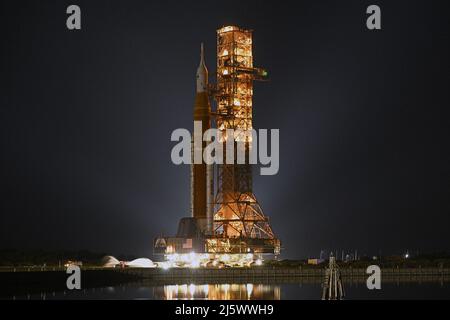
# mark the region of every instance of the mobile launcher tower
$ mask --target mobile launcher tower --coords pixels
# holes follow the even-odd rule
[[[246,266],[262,264],[262,258],[275,257],[280,253],[280,240],[276,238],[269,223],[269,219],[264,214],[252,190],[252,170],[248,160],[251,148],[251,135],[238,136],[234,135],[234,164],[225,164],[226,150],[225,145],[223,150],[224,164],[208,165],[203,162],[191,165],[191,217],[180,219],[177,235],[173,237],[159,237],[154,240],[154,254],[162,256],[166,267],[177,266],[195,267],[204,266]],[[226,129],[233,129],[237,132],[247,132],[253,128],[252,113],[253,80],[265,80],[267,74],[265,70],[253,67],[252,44],[252,31],[233,26],[227,26],[217,30],[217,81],[215,86],[208,83],[208,73],[205,63],[202,44],[200,64],[197,71],[196,97],[194,107],[194,121],[202,121],[202,134],[211,127],[212,119],[224,139],[223,144],[231,137],[226,136]],[[239,138],[245,144],[246,164],[236,164],[236,149]],[[216,111],[211,112],[210,99],[216,100]],[[214,197],[214,186],[217,190]],[[207,145],[203,142],[202,149]]]

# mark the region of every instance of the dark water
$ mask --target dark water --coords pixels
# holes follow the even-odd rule
[[[169,299],[210,299],[233,300],[257,300],[261,299],[272,300],[286,299],[291,300],[316,300],[321,298],[321,283],[298,284],[293,283],[287,284],[202,284],[198,285],[188,284],[154,286],[136,283],[109,287],[60,292],[44,292],[36,294],[29,294],[10,297],[12,299],[52,300],[71,299]],[[381,290],[368,290],[364,283],[353,283],[345,285],[346,299],[350,300],[357,299],[450,299],[450,282],[391,282],[382,284]]]

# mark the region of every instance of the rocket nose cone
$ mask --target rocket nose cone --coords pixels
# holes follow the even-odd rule
[[[198,73],[201,72],[207,71],[206,65],[204,57],[204,47],[202,42],[201,44],[200,61],[198,69]]]
[[[205,92],[207,88],[208,80],[208,70],[207,70],[204,58],[204,48],[203,43],[201,43],[200,62],[199,66],[197,70],[197,92]]]
[[[200,61],[201,65],[203,61],[204,64],[204,45],[202,41],[201,46]]]

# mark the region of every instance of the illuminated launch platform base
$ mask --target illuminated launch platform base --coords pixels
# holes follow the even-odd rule
[[[195,218],[184,218],[180,220],[177,235],[174,237],[160,237],[155,239],[154,244],[154,254],[167,262],[166,267],[237,267],[257,265],[261,265],[263,259],[272,258],[279,254],[280,243],[278,239],[251,238],[237,237],[225,237],[217,235],[204,235],[198,226]]]

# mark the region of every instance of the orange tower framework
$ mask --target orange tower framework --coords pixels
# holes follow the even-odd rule
[[[208,242],[210,251],[223,252],[266,252],[279,253],[280,247],[280,241],[275,237],[268,220],[264,214],[252,190],[252,171],[249,162],[252,145],[251,129],[253,129],[252,114],[253,80],[263,80],[267,73],[262,69],[253,67],[252,42],[252,31],[243,29],[233,26],[222,27],[217,32],[217,82],[215,90],[215,97],[217,104],[217,109],[215,114],[217,128],[224,138],[224,164],[218,165],[217,188],[213,229],[216,239],[212,239]],[[234,164],[226,164],[226,149],[225,145],[227,139],[234,139]],[[246,164],[237,164],[237,142],[244,144]],[[234,136],[227,136],[227,129],[234,129]],[[238,241],[230,241],[230,239],[238,239]]]

